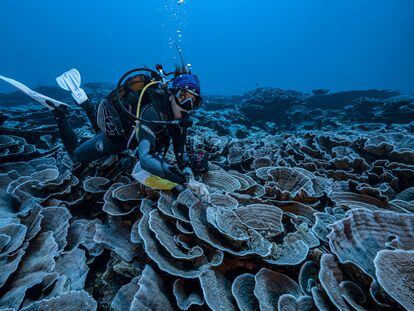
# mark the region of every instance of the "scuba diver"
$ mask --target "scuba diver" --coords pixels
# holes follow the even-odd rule
[[[146,68],[135,69],[128,72],[120,79],[115,90],[102,100],[96,109],[84,91],[80,86],[81,80],[79,72],[75,69],[66,72],[56,79],[60,87],[71,92],[76,102],[85,112],[95,132],[95,136],[80,144],[76,135],[70,123],[69,105],[33,91],[17,81],[1,76],[0,78],[18,88],[38,102],[50,109],[54,113],[64,146],[73,160],[85,164],[108,155],[119,154],[129,149],[135,150],[133,154],[137,156],[139,160],[132,171],[132,176],[143,185],[156,189],[169,190],[185,186],[195,194],[202,197],[208,196],[208,190],[204,184],[195,180],[187,144],[187,130],[192,124],[189,114],[200,107],[203,101],[201,95],[200,83],[198,77],[190,72],[187,67],[178,69],[173,73],[165,74],[161,65],[157,65],[157,71]],[[173,148],[175,159],[175,165],[166,159],[171,143]],[[203,166],[202,170],[206,169],[208,163],[206,159],[202,159]],[[171,81],[167,81],[167,75],[175,75]],[[145,72],[129,77],[132,73]],[[172,82],[172,88],[168,88],[168,82]]]

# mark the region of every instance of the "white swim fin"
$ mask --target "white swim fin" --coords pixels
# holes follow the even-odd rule
[[[55,78],[59,86],[63,89],[71,92],[73,97],[78,104],[85,102],[88,98],[84,90],[80,87],[81,85],[81,76],[78,70],[76,69],[72,69]]]
[[[68,105],[60,101],[51,98],[32,90],[23,84],[15,80],[0,75],[0,79],[12,85],[30,97],[37,102],[41,104],[51,110],[52,110],[59,107],[64,106],[68,107]]]

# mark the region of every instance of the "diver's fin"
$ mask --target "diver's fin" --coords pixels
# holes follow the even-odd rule
[[[23,84],[15,80],[0,75],[0,79],[12,85],[30,97],[37,102],[41,104],[51,110],[52,110],[61,106],[65,106],[68,107],[68,105],[60,101],[51,98],[32,90]]]
[[[55,78],[59,86],[63,89],[71,92],[73,97],[78,104],[85,102],[88,98],[84,90],[80,87],[81,85],[81,76],[78,70],[76,69],[72,69]]]

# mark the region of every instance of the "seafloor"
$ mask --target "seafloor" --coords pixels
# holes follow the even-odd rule
[[[414,104],[412,98],[402,98],[397,92],[373,90],[330,93],[320,90],[310,94],[267,88],[253,91],[241,96],[208,96],[190,136],[194,146],[210,153],[210,170],[199,178],[209,186],[211,203],[201,201],[187,191],[177,194],[145,190],[132,180],[126,159],[110,157],[82,167],[71,161],[62,147],[52,114],[18,93],[0,94],[0,310],[11,310],[197,310],[414,310]],[[86,137],[92,134],[81,109],[73,107],[72,122],[79,134]],[[111,86],[106,84],[87,84],[87,90],[95,102],[110,91]],[[51,87],[42,87],[39,91],[57,99],[70,100],[69,95]]]

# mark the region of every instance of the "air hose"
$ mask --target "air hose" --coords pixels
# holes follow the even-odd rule
[[[129,71],[124,74],[120,79],[117,84],[115,91],[116,91],[116,98],[119,106],[130,118],[135,120],[139,119],[138,117],[132,114],[124,107],[123,102],[120,95],[120,89],[122,84],[126,77],[135,72],[145,71],[151,73],[151,74],[159,79],[161,79],[161,77],[158,72],[155,71],[147,68],[138,68]]]
[[[150,73],[158,79],[162,79],[161,75],[157,72],[153,70],[146,68],[139,68],[128,71],[124,74],[120,79],[117,84],[116,89],[116,97],[119,107],[125,112],[127,116],[135,121],[135,132],[133,129],[127,144],[128,148],[134,136],[138,137],[139,129],[139,123],[146,123],[164,125],[181,125],[180,121],[176,120],[172,121],[162,121],[144,120],[139,117],[141,104],[145,93],[149,87],[164,83],[161,81],[153,81],[147,84],[142,90],[137,104],[136,115],[134,115],[130,112],[124,107],[123,102],[120,95],[120,91],[121,85],[127,76],[135,72],[146,71]]]
[[[119,106],[124,112],[127,116],[133,120],[145,123],[150,123],[164,125],[179,125],[179,122],[175,121],[158,121],[144,120],[139,117],[139,107],[137,110],[137,114],[135,115],[130,112],[124,107],[123,102],[120,95],[120,91],[121,85],[125,78],[132,73],[141,71],[145,71],[149,72],[154,75],[157,79],[161,79],[160,74],[153,70],[146,68],[139,68],[128,71],[124,74],[118,82],[115,90],[116,92],[116,98]],[[148,88],[149,87],[156,84],[163,84],[163,82],[158,80],[159,81],[152,81],[142,90],[138,104],[140,105],[142,101],[143,95]]]
[[[162,84],[162,82],[158,81],[154,81],[149,83],[142,89],[137,105],[136,112],[136,118],[138,119],[139,117],[141,104],[145,93],[148,89],[150,87],[155,85]]]
[[[162,84],[162,82],[158,81],[153,81],[149,83],[142,89],[137,105],[136,112],[136,116],[137,122],[138,121],[142,121],[140,118],[140,110],[143,98],[145,93],[150,87],[155,85]],[[137,123],[137,124],[135,127],[137,137],[138,137],[139,131],[139,129],[138,122]]]

